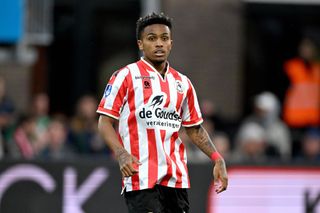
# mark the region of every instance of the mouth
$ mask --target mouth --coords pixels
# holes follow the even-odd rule
[[[160,57],[165,55],[165,51],[160,49],[155,51],[154,52],[155,56],[156,56]]]

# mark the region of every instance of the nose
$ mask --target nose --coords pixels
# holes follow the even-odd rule
[[[156,43],[156,47],[163,47],[163,41],[162,43],[161,39],[157,39]]]

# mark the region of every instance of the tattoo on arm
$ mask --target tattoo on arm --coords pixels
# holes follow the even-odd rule
[[[198,126],[186,128],[186,131],[188,135],[191,139],[194,144],[200,149],[208,156],[210,157],[213,152],[217,150],[216,149],[209,136],[206,130],[200,125],[198,125]]]

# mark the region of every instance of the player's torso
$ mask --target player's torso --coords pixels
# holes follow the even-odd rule
[[[168,70],[165,76],[161,76],[158,72],[147,68],[138,62],[128,66],[129,72],[128,77],[128,82],[127,101],[122,110],[120,122],[129,121],[129,125],[135,120],[139,128],[149,129],[153,129],[157,131],[164,130],[168,133],[173,134],[171,133],[179,131],[181,124],[181,107],[186,94],[187,81],[182,76],[172,70]]]

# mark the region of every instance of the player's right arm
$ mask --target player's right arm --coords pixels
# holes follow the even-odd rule
[[[98,126],[99,132],[109,148],[111,149],[115,156],[115,157],[118,161],[123,178],[124,177],[129,177],[137,173],[138,171],[134,168],[134,164],[140,164],[140,162],[133,156],[128,153],[121,144],[118,139],[118,137],[115,130],[113,126],[115,125],[116,120],[108,116],[102,115],[100,115],[98,123]]]

